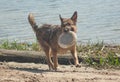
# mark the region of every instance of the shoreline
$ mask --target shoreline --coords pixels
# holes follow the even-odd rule
[[[103,42],[99,42],[97,43],[89,43],[85,45],[81,44],[77,45],[77,52],[79,60],[79,62],[84,64],[98,69],[101,68],[101,69],[106,68],[104,69],[109,68],[111,68],[120,69],[120,45],[115,45],[117,46],[113,45],[106,44]],[[46,63],[45,58],[46,58],[44,53],[40,47],[39,47],[38,43],[26,44],[28,43],[18,43],[17,41],[11,42],[7,40],[5,41],[1,44],[0,45],[0,60],[3,61],[9,61],[26,62],[33,62],[37,63],[41,62],[42,63]],[[68,53],[64,55],[65,54],[61,55],[58,55],[58,59],[60,64],[67,64],[65,65],[73,64],[73,60],[71,55],[68,51]]]
[[[41,52],[37,51],[24,51],[12,50],[0,49],[0,61],[3,62],[13,62],[11,61],[22,63],[36,63],[47,64],[46,60],[46,56],[45,56],[44,52],[40,51]],[[110,69],[108,68],[112,69],[110,68],[115,69],[120,69],[120,55],[119,57],[115,56],[102,57],[100,56],[84,56],[80,54],[82,53],[78,53],[78,58],[80,63],[84,65],[92,67],[98,69]],[[73,65],[74,63],[74,61],[72,55],[68,52],[67,54],[63,54],[63,55],[58,54],[58,60],[59,64],[64,65]],[[115,62],[112,64],[110,63]],[[110,57],[112,58],[109,58]]]

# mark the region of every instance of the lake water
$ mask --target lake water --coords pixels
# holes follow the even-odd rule
[[[82,42],[82,43],[91,41],[92,42],[105,41],[103,42],[109,43],[113,43],[120,44],[120,0],[76,0],[1,0],[0,3],[0,40],[8,39],[9,40],[16,40],[24,42],[32,42],[36,41],[36,39],[32,29],[28,22],[27,17],[30,12],[32,12],[35,16],[37,24],[41,25],[42,24],[46,23],[55,24],[60,24],[59,15],[60,13],[62,16],[63,17],[71,17],[74,11],[78,11],[78,23],[77,21],[78,31],[77,35],[78,37],[78,42]]]

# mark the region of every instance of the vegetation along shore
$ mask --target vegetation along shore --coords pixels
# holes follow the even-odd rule
[[[86,66],[90,66],[95,68],[98,69],[105,69],[109,68],[120,69],[120,45],[116,45],[106,44],[103,42],[98,42],[96,43],[89,43],[82,45],[84,44],[78,44],[77,47],[78,54],[79,60],[81,63],[82,64]],[[8,40],[4,40],[0,45],[0,49],[11,50],[22,51],[26,52],[26,51],[31,53],[31,51],[39,52],[38,51],[42,54],[39,55],[43,55],[45,53],[43,53],[41,48],[39,47],[38,43],[30,43],[32,44],[26,43],[20,43],[17,41],[12,41],[12,42]],[[64,57],[60,57],[63,58],[64,60]],[[70,52],[66,53],[69,54],[69,53]],[[66,56],[65,59],[67,58]]]

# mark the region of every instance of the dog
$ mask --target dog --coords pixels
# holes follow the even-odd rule
[[[28,20],[34,31],[34,32],[36,35],[37,40],[40,45],[45,53],[47,58],[46,57],[49,68],[49,70],[53,70],[57,71],[58,64],[58,60],[57,55],[59,53],[63,53],[61,52],[66,53],[69,49],[74,59],[74,63],[77,68],[79,65],[78,56],[77,58],[76,44],[69,48],[65,49],[61,48],[58,44],[58,39],[61,33],[66,32],[73,31],[75,33],[77,32],[77,28],[76,24],[77,20],[77,11],[75,11],[72,16],[71,18],[62,18],[60,14],[59,16],[61,23],[61,25],[54,25],[48,24],[44,24],[41,26],[39,27],[36,23],[33,15],[31,12],[28,16]],[[52,55],[53,57],[53,62],[51,59]]]

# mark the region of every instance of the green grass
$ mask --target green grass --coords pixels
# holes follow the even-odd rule
[[[109,68],[120,69],[120,58],[116,56],[115,58],[114,54],[112,54],[114,55],[110,54],[106,57],[101,57],[97,59],[96,59],[92,57],[88,57],[84,58],[84,62],[83,63],[89,66],[99,69],[108,69]]]
[[[97,42],[99,43],[89,44],[83,45],[79,45],[77,46],[77,50],[80,56],[83,56],[84,60],[83,63],[89,66],[90,66],[94,67],[98,69],[102,68],[106,69],[107,68],[111,68],[120,69],[120,45],[107,45],[102,42]]]
[[[77,46],[78,55],[83,58],[83,59],[82,63],[88,66],[90,66],[98,69],[105,68],[103,69],[110,68],[120,69],[120,45],[107,45],[103,43],[105,42],[99,42],[97,43],[89,43],[85,45],[80,44],[78,45]],[[30,50],[35,51],[41,51],[41,49],[38,44],[39,43],[34,43],[30,44],[26,43],[20,43],[16,41],[13,41],[11,42],[7,40],[3,41],[2,42],[0,45],[0,49],[6,49],[13,50],[11,49],[18,50],[27,50],[27,51],[29,50],[32,51]]]
[[[20,43],[16,41],[14,41],[10,42],[9,40],[5,40],[1,42],[3,43],[0,44],[0,49],[4,49],[13,50],[11,49],[18,50],[30,50],[37,51],[41,50],[39,46],[38,47],[38,43],[34,43],[30,44],[26,43]]]

